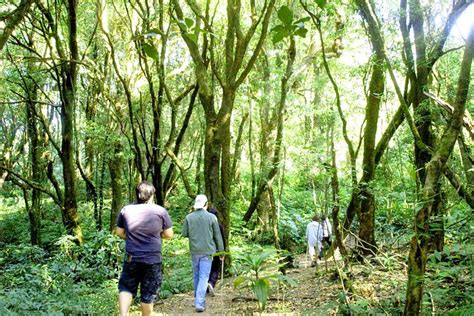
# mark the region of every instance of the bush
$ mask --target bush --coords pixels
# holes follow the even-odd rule
[[[48,257],[47,253],[39,247],[21,245],[7,246],[0,250],[0,266],[3,272],[0,276],[0,313],[5,314],[17,313],[22,314],[40,313],[51,314],[77,314],[88,313],[111,314],[115,313],[117,292],[116,285],[122,253],[120,249],[121,244],[117,237],[104,232],[94,234],[81,248],[74,244],[69,236],[65,236],[58,241],[59,250]]]
[[[260,311],[264,311],[271,289],[271,285],[275,283],[280,284],[284,284],[292,286],[296,286],[296,282],[291,278],[281,274],[278,271],[279,263],[282,259],[274,249],[267,249],[265,250],[258,247],[254,247],[253,251],[244,253],[237,256],[235,260],[236,271],[241,273],[234,279],[234,287],[249,288],[252,290],[258,302],[258,307]]]

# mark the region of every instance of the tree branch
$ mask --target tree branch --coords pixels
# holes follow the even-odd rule
[[[452,115],[454,110],[454,107],[447,102],[443,100],[439,97],[427,91],[424,91],[424,94],[433,100],[444,109]],[[463,122],[463,126],[465,127],[469,134],[472,140],[474,140],[474,124],[467,109],[464,112]]]
[[[460,197],[464,199],[469,206],[473,209],[474,209],[474,197],[461,182],[459,178],[451,169],[447,167],[444,171],[444,175],[454,188]]]
[[[17,25],[20,23],[27,13],[34,1],[35,0],[22,0],[15,10],[9,14],[8,18],[6,18],[6,24],[3,30],[2,34],[0,34],[0,51],[2,50],[9,37],[12,33]]]
[[[189,182],[187,178],[185,169],[182,165],[180,161],[169,147],[165,147],[165,151],[166,153],[176,165],[179,169],[180,171],[181,177],[185,186],[187,193],[190,198],[194,198],[196,195],[191,187]]]
[[[3,165],[0,165],[0,169],[3,170],[12,175],[24,183],[24,185],[28,186],[29,188],[37,190],[46,194],[51,197],[56,204],[61,207],[62,207],[62,203],[61,203],[60,199],[51,192],[50,191],[31,181],[9,168]],[[20,185],[19,186],[23,187],[23,184],[19,183],[16,183]]]

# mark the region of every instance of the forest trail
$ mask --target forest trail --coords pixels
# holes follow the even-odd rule
[[[271,290],[271,294],[264,313],[258,315],[290,315],[313,314],[337,314],[342,287],[334,268],[334,263],[332,259],[327,261],[327,273],[324,260],[319,261],[318,267],[311,267],[304,254],[298,256],[295,260],[297,268],[287,270],[287,275],[299,282],[297,287],[285,287],[279,294],[276,288]],[[196,313],[193,306],[193,292],[178,294],[164,300],[163,304],[155,305],[154,315],[240,315],[244,314],[249,315],[258,314],[257,302],[253,300],[253,294],[246,290],[233,289],[233,278],[226,278],[223,283],[219,282],[216,286],[214,297],[206,296],[206,310],[202,313]],[[361,296],[376,299],[390,297],[396,291],[396,287],[387,287],[385,282],[388,278],[397,279],[402,283],[406,281],[404,269],[384,273],[379,271],[361,268],[353,267],[352,272],[353,276],[361,275],[361,285],[354,281],[354,285]]]

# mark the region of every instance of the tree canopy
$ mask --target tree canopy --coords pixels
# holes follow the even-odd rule
[[[360,302],[351,285],[350,264],[373,261],[387,253],[400,256],[407,269],[402,301],[404,314],[421,314],[427,304],[444,306],[432,313],[448,311],[472,311],[472,285],[462,284],[472,256],[472,220],[474,205],[473,109],[474,4],[473,0],[435,1],[304,0],[294,1],[268,0],[174,0],[90,1],[8,0],[0,5],[0,241],[0,267],[8,272],[2,278],[0,311],[28,312],[14,306],[15,296],[11,286],[21,279],[14,265],[23,262],[33,275],[44,275],[35,287],[54,283],[46,277],[61,265],[73,281],[56,287],[85,286],[110,287],[119,267],[120,243],[112,234],[119,209],[133,201],[136,183],[146,179],[156,187],[156,202],[169,210],[177,231],[197,194],[205,194],[218,211],[225,232],[227,273],[239,275],[230,266],[244,267],[250,258],[238,257],[233,247],[246,243],[275,248],[275,254],[288,261],[305,252],[304,227],[316,213],[330,218],[334,228],[334,242],[330,252],[340,251],[343,264],[336,271],[341,281],[347,314]],[[174,257],[184,245],[179,237],[169,244],[169,265],[181,269],[185,264]],[[178,275],[171,276],[164,297],[188,290]],[[459,306],[443,305],[442,287],[449,286],[451,299],[460,301]],[[55,306],[42,312],[80,312],[85,310]],[[89,279],[85,271],[96,265],[105,265]],[[389,312],[401,312],[400,302],[391,301]],[[101,303],[91,295],[92,308],[102,311]],[[451,282],[437,278],[435,271],[449,275]],[[35,301],[26,284],[20,288]],[[456,266],[466,267],[464,272],[453,272]],[[22,247],[16,258],[12,246]],[[249,284],[267,283],[250,278]],[[379,312],[376,307],[360,312]],[[463,287],[467,294],[456,298]]]

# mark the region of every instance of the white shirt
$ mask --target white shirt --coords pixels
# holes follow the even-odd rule
[[[307,225],[306,232],[306,239],[308,240],[308,244],[313,247],[320,243],[323,237],[323,231],[322,227],[319,222],[313,221]]]
[[[327,217],[323,222],[322,224],[323,232],[323,237],[327,237],[331,235],[332,235],[332,228],[331,224],[328,219]]]

